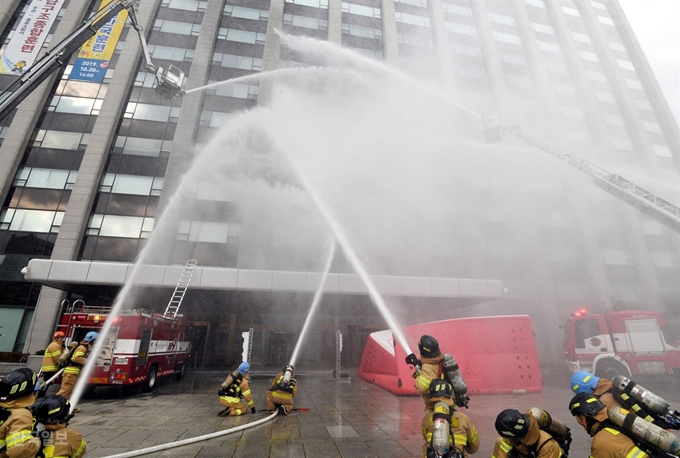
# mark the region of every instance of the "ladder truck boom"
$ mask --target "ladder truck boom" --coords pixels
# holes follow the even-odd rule
[[[26,98],[34,90],[57,69],[68,62],[71,56],[75,52],[100,29],[124,9],[128,10],[130,20],[141,41],[145,62],[145,70],[156,75],[156,93],[169,100],[176,96],[185,94],[182,88],[185,79],[184,72],[172,65],[166,70],[161,67],[156,67],[151,61],[145,37],[142,29],[137,20],[133,5],[133,0],[115,0],[86,20],[82,25],[49,51],[0,94],[0,120],[4,118]]]
[[[570,165],[593,179],[593,184],[597,186],[661,223],[675,232],[680,234],[680,207],[656,195],[650,191],[628,180],[617,174],[612,173],[582,158],[564,152],[553,146],[545,139],[526,133],[518,125],[506,126],[498,124],[496,116],[484,116],[483,120],[484,124],[484,137],[489,142],[500,140],[502,134],[510,134],[534,146],[553,157]]]

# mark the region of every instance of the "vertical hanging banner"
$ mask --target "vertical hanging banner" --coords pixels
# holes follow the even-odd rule
[[[82,46],[79,52],[70,75],[69,79],[93,82],[102,82],[109,64],[114,52],[128,16],[128,10],[122,10],[102,27]],[[106,2],[106,4],[101,7],[100,11],[108,8],[110,2]]]
[[[0,73],[5,74],[21,75],[25,71],[34,63],[51,28],[65,0],[32,0],[25,15],[18,20],[18,25],[0,60]]]

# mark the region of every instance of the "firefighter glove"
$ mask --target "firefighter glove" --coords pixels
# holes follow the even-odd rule
[[[414,366],[419,366],[422,364],[421,363],[418,359],[415,354],[412,353],[407,356],[406,355],[405,362],[408,364]]]
[[[254,414],[257,412],[256,408],[254,407],[251,408],[251,413]]]
[[[227,394],[225,390],[221,389],[216,393],[220,396],[223,396]]]

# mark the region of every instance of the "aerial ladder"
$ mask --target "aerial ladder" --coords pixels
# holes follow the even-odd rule
[[[184,72],[172,65],[165,69],[155,66],[151,60],[143,30],[138,21],[133,6],[135,0],[114,0],[89,18],[79,27],[36,62],[0,94],[0,120],[4,118],[47,78],[55,71],[68,62],[73,53],[77,51],[80,47],[121,11],[127,10],[132,26],[139,36],[143,50],[145,62],[144,67],[146,71],[155,75],[155,90],[158,95],[166,99],[170,100],[185,93],[182,87],[185,81]]]
[[[656,195],[650,191],[619,175],[610,172],[582,158],[567,153],[555,147],[546,140],[525,132],[517,125],[506,126],[499,124],[497,116],[493,115],[482,116],[484,127],[483,135],[487,142],[494,142],[500,140],[503,134],[510,134],[536,147],[553,157],[568,164],[593,179],[593,184],[601,188],[640,211],[646,214],[672,230],[680,234],[680,207]]]

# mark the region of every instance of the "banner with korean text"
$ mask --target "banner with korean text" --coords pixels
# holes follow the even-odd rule
[[[0,59],[0,73],[5,74],[21,75],[25,71],[34,63],[51,28],[65,0],[32,0],[25,15],[18,19],[18,24],[10,41]]]
[[[114,52],[128,16],[128,10],[123,10],[101,27],[81,48],[75,62],[69,78],[73,80],[77,80],[93,82],[102,82],[109,64]],[[111,2],[107,2],[101,9],[106,9]]]

